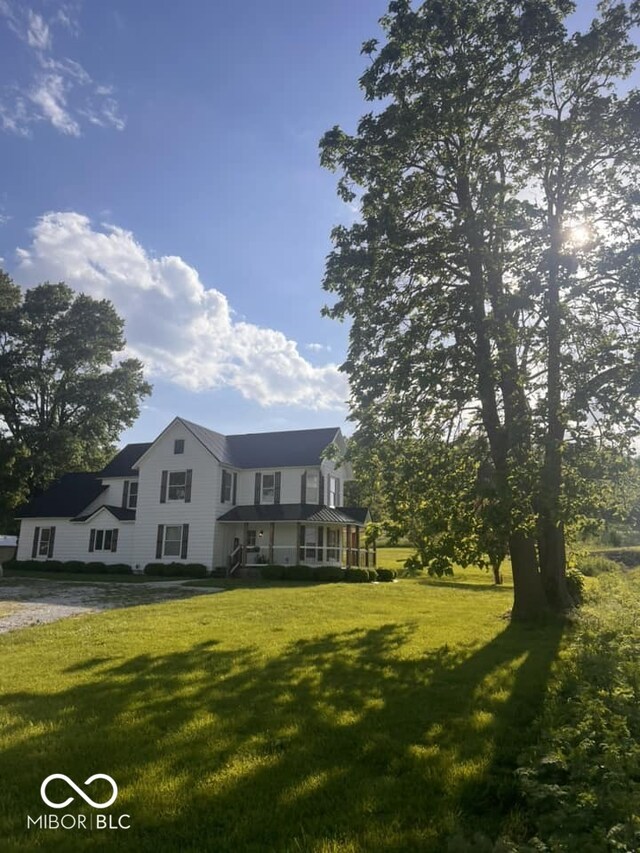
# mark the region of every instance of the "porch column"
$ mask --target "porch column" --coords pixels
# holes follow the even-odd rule
[[[351,567],[351,526],[347,524],[346,529],[346,567],[349,568]]]
[[[357,566],[361,568],[360,545],[360,528],[356,526],[355,531],[355,541]]]
[[[248,542],[248,521],[243,524],[243,542],[241,558],[242,565],[245,566],[246,562]]]
[[[275,523],[271,521],[269,531],[269,554],[268,559],[270,564],[273,564],[274,560],[274,549],[275,527]]]
[[[302,549],[300,539],[301,523],[296,521],[296,528],[295,551],[295,559],[298,564],[302,561]]]

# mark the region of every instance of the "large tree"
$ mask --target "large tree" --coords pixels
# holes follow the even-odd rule
[[[122,430],[132,425],[139,414],[139,401],[152,390],[143,377],[141,363],[135,359],[114,360],[124,346],[123,323],[110,302],[75,293],[63,283],[47,283],[22,291],[5,272],[0,271],[0,453],[2,457],[2,510],[6,522],[17,502],[45,487],[57,476],[70,470],[96,470],[103,466],[111,454]]]
[[[415,11],[407,0],[396,0],[382,21],[387,43],[367,42],[362,50],[374,58],[360,81],[368,100],[379,102],[376,111],[363,116],[354,136],[334,127],[322,140],[322,163],[342,172],[338,190],[345,201],[360,201],[361,222],[333,230],[334,249],[327,262],[325,288],[338,296],[329,314],[352,319],[349,354],[344,366],[353,385],[352,414],[370,437],[416,439],[438,433],[459,442],[464,435],[484,434],[491,455],[495,496],[507,525],[514,580],[514,618],[526,618],[571,605],[566,586],[563,523],[570,497],[564,488],[563,456],[568,440],[576,451],[597,426],[604,442],[630,436],[637,397],[637,253],[638,101],[634,92],[618,99],[611,84],[629,74],[638,57],[628,35],[638,16],[638,4],[601,3],[599,18],[586,34],[568,35],[563,22],[574,6],[565,0],[490,0],[479,4],[458,0],[429,0]]]

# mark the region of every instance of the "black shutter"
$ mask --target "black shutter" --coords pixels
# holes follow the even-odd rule
[[[191,502],[192,480],[192,469],[187,469],[186,473],[185,494],[185,502]]]
[[[234,505],[236,504],[237,500],[237,474],[238,473],[234,472],[233,477],[233,494],[232,501]]]
[[[161,478],[160,503],[165,503],[167,496],[167,487],[168,473],[165,469],[162,473]]]
[[[307,475],[306,471],[302,474],[301,481],[301,503],[306,505],[306,489]]]
[[[320,470],[319,475],[319,490],[318,501],[321,506],[324,505],[325,485],[325,477]]]
[[[156,545],[156,558],[161,558],[162,556],[163,537],[164,531],[164,525],[158,525]]]
[[[298,561],[301,562],[305,559],[304,549],[305,540],[306,536],[305,531],[305,526],[301,525],[299,529],[299,554]]]
[[[122,508],[127,508],[128,503],[129,489],[129,481],[125,480],[123,486]]]
[[[321,525],[317,529],[317,540],[318,550],[316,555],[316,559],[323,563],[324,557],[323,551],[324,545],[324,529]]]
[[[55,537],[55,533],[56,527],[50,527],[50,533],[48,553],[48,559],[53,557]]]
[[[34,532],[33,542],[32,549],[32,558],[36,558],[38,551],[39,537],[40,531],[40,527],[35,527]]]
[[[261,485],[262,477],[261,473],[256,472],[255,477],[254,502],[256,505],[260,504],[261,492]]]
[[[281,498],[281,472],[275,472],[274,481],[274,504],[280,504]]]
[[[117,550],[118,536],[118,529],[113,529],[112,534],[111,550],[112,552],[116,552]]]
[[[227,472],[223,470],[221,477],[221,485],[220,502],[223,503],[225,502],[225,489]]]
[[[91,528],[90,533],[89,548],[89,552],[93,552],[94,551],[96,530]]]
[[[188,547],[189,524],[183,524],[182,527],[181,557],[181,559],[187,559]]]

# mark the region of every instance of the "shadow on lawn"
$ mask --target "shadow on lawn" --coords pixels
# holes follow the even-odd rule
[[[562,632],[560,624],[536,629],[510,625],[486,646],[463,649],[442,648],[417,657],[404,652],[412,627],[388,624],[372,630],[354,630],[292,643],[265,664],[257,648],[230,650],[213,641],[162,656],[140,655],[118,664],[104,657],[90,657],[66,671],[81,672],[86,681],[56,694],[18,693],[4,697],[3,708],[14,721],[15,744],[0,758],[9,783],[4,788],[4,819],[14,838],[28,848],[23,815],[44,811],[38,796],[40,781],[51,772],[66,773],[79,783],[95,772],[114,776],[122,794],[111,811],[131,813],[132,830],[110,834],[104,849],[249,851],[446,850],[446,836],[461,824],[495,834],[516,800],[512,774],[518,754],[531,740],[530,724],[538,712]],[[51,850],[101,849],[91,834],[48,832],[45,844]],[[29,732],[43,722],[47,731]]]

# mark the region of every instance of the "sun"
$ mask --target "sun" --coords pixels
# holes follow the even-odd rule
[[[592,239],[592,232],[588,225],[584,223],[569,223],[565,229],[565,241],[570,244],[576,247],[580,247],[585,245]]]

